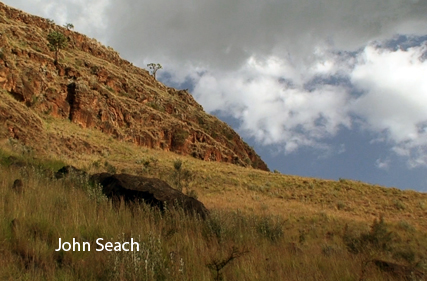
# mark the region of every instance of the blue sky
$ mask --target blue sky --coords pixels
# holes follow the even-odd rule
[[[73,23],[77,31],[84,33],[119,51],[123,57],[141,67],[152,62],[161,63],[165,68],[157,73],[159,80],[170,86],[189,89],[206,111],[216,115],[236,129],[247,142],[254,147],[271,169],[276,169],[283,173],[331,179],[345,178],[394,187],[427,191],[427,0],[269,0],[265,1],[245,0],[185,0],[174,2],[166,0],[148,1],[74,0],[5,0],[4,3],[34,14],[53,19],[59,24]]]

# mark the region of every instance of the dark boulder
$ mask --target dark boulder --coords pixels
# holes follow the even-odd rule
[[[60,179],[68,176],[81,177],[86,177],[87,175],[88,174],[84,171],[77,168],[73,166],[68,165],[63,167],[55,173],[55,177],[56,179]]]
[[[171,206],[177,204],[190,214],[197,213],[203,220],[207,217],[209,212],[203,204],[198,200],[188,196],[177,190],[172,188],[165,182],[159,179],[153,178],[149,178],[126,174],[117,174],[101,173],[99,174],[95,174],[90,177],[91,181],[102,185],[104,194],[115,201],[123,199],[126,202],[134,202],[143,201],[149,205],[159,207],[162,211],[165,206]]]

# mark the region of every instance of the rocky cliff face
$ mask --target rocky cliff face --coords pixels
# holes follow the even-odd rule
[[[49,117],[68,119],[84,128],[93,128],[120,140],[134,143],[138,145],[161,149],[209,161],[228,162],[243,166],[251,166],[258,169],[268,170],[267,166],[253,150],[227,125],[213,116],[206,114],[200,106],[187,91],[170,88],[157,81],[145,70],[134,66],[129,62],[120,58],[119,54],[109,47],[105,47],[94,39],[51,23],[46,19],[30,15],[0,3],[0,88],[3,101],[0,105],[0,118],[3,137],[17,138],[31,145],[33,138],[28,136],[27,130],[34,135],[43,134],[43,120]],[[47,35],[52,31],[59,31],[68,38],[68,47],[60,51],[58,62],[54,61],[55,54],[48,49]]]

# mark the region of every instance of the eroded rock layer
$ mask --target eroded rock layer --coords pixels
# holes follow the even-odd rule
[[[268,170],[267,166],[255,152],[226,124],[215,117],[204,112],[202,107],[196,102],[188,91],[170,88],[157,81],[145,70],[134,66],[129,62],[120,58],[119,54],[111,48],[102,45],[94,39],[51,23],[46,19],[30,15],[0,3],[0,85],[2,100],[0,107],[1,135],[18,139],[30,145],[36,134],[43,140],[43,129],[42,122],[46,116],[65,119],[77,124],[83,129],[88,128],[99,130],[119,140],[131,142],[141,146],[161,149],[209,161],[228,162],[243,166],[251,166],[258,169]],[[54,60],[55,54],[48,48],[47,35],[53,31],[59,31],[68,38],[68,46],[59,52],[58,62]]]

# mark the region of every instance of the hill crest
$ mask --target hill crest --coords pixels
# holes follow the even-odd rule
[[[204,112],[202,106],[197,103],[188,91],[167,87],[153,78],[148,72],[121,58],[117,52],[84,35],[54,24],[46,19],[28,14],[0,3],[0,86],[2,98],[0,105],[0,121],[4,125],[0,127],[0,137],[16,139],[37,150],[46,149],[46,143],[58,142],[66,145],[57,145],[58,154],[79,151],[83,153],[99,153],[100,149],[89,143],[71,143],[46,132],[44,120],[51,118],[67,119],[83,128],[96,129],[118,140],[133,143],[139,146],[165,150],[207,161],[225,162],[268,171],[268,167],[251,147],[247,145],[235,131],[222,121]],[[48,47],[47,36],[52,31],[62,32],[68,38],[68,47],[60,51],[57,64],[54,59],[55,55]]]

